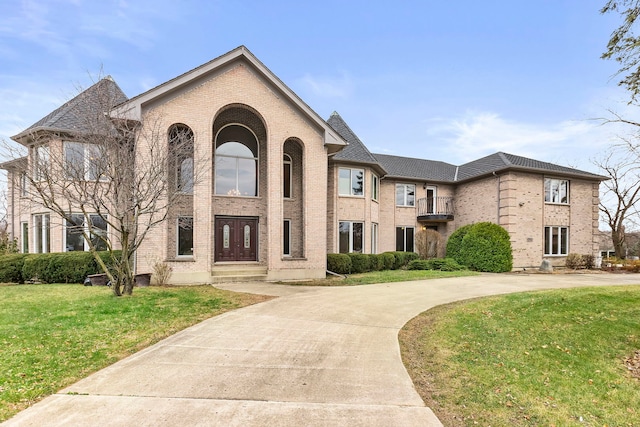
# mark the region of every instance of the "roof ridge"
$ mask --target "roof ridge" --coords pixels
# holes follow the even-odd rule
[[[513,165],[513,164],[506,156],[507,153],[501,152],[497,152],[499,153],[496,153],[500,158],[506,165]]]

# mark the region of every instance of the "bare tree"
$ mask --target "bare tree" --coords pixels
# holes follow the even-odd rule
[[[626,256],[625,245],[625,234],[627,227],[636,225],[638,213],[637,208],[640,197],[640,155],[639,146],[628,139],[622,139],[622,143],[613,146],[599,159],[593,161],[596,166],[602,170],[609,180],[603,181],[604,190],[600,199],[600,211],[611,229],[612,241],[616,256],[623,258]]]
[[[194,164],[193,133],[168,130],[158,115],[149,114],[141,121],[113,118],[109,113],[126,98],[111,78],[104,78],[63,106],[71,128],[63,132],[51,132],[36,126],[22,134],[29,149],[28,183],[27,196],[31,202],[44,207],[61,218],[66,224],[67,233],[91,251],[96,261],[110,281],[115,295],[131,294],[134,286],[134,254],[151,230],[166,220],[173,205],[190,193],[197,181],[198,169]],[[98,252],[107,250],[110,254],[113,265],[110,269]],[[14,151],[14,158],[21,153]]]

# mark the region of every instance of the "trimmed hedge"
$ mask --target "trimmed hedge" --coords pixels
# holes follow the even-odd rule
[[[339,254],[331,253],[327,254],[327,270],[340,274],[353,274],[384,270],[397,269],[404,268],[411,260],[419,259],[419,255],[414,252],[399,252],[387,252],[380,254],[363,254],[359,253]]]
[[[346,254],[336,253],[327,254],[327,270],[335,273],[342,274],[350,274],[351,270],[352,264],[351,258]]]
[[[64,253],[29,254],[13,254],[0,257],[0,282],[9,283],[23,283],[27,281],[36,281],[46,283],[82,283],[89,274],[103,273],[90,252],[66,252]],[[100,252],[99,255],[108,267],[114,264],[109,252]],[[120,257],[120,251],[114,251],[113,256]]]
[[[0,256],[0,283],[22,283],[23,279],[22,272],[24,264],[24,261],[27,255],[25,254],[12,254],[8,255]]]
[[[422,260],[424,259],[413,260],[408,264],[407,268],[410,270],[427,270],[450,271],[458,271],[467,270],[467,268],[457,263],[454,259],[450,258],[436,258],[432,259]]]
[[[349,253],[348,255],[351,259],[351,273],[354,274],[363,273],[371,271],[371,263],[369,254],[355,253]]]
[[[504,228],[496,224],[489,222],[480,222],[472,225],[461,239],[459,251],[456,256],[452,256],[459,264],[467,266],[469,269],[484,272],[493,272],[497,273],[511,271],[513,264],[512,252],[509,234]],[[454,246],[458,243],[454,241]]]

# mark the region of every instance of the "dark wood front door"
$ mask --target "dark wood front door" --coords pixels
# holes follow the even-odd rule
[[[215,222],[215,261],[257,261],[257,226],[258,222],[257,218],[237,217],[216,217]]]

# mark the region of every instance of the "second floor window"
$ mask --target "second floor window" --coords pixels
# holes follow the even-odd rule
[[[50,173],[50,151],[48,145],[40,145],[34,149],[33,176],[35,181],[44,181],[49,177]]]
[[[176,124],[171,127],[169,131],[169,172],[172,176],[170,177],[171,183],[178,192],[189,194],[193,193],[194,179],[194,136],[192,131],[188,126],[181,124]]]
[[[545,202],[548,203],[569,204],[569,180],[545,178]]]
[[[376,201],[378,200],[379,184],[379,178],[376,174],[372,174],[372,181],[371,196],[372,200]]]
[[[415,184],[396,184],[396,206],[407,206],[411,207],[415,206]]]
[[[100,179],[103,174],[101,170],[101,158],[100,149],[97,145],[68,141],[64,141],[64,162],[66,175],[68,179],[75,180],[86,180],[88,181]]]
[[[344,196],[363,196],[364,178],[364,170],[362,169],[339,168],[338,189],[339,195]]]

